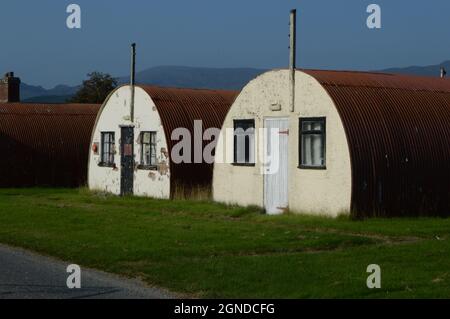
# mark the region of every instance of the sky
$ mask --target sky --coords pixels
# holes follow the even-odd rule
[[[295,7],[298,11],[298,48],[297,59],[299,67],[321,69],[374,70],[386,68],[436,64],[450,59],[450,1],[446,0],[266,0],[61,0],[0,0],[0,72],[14,71],[26,84],[39,85],[49,88],[58,84],[77,85],[84,79],[87,73],[95,70],[121,76],[129,74],[129,45],[135,41],[138,47],[137,66],[138,71],[154,66],[167,65],[177,65],[203,67],[249,67],[270,69],[288,66],[289,11]],[[81,6],[81,29],[69,29],[66,25],[66,8],[71,2]],[[370,3],[378,4],[381,8],[382,29],[369,29],[365,23],[369,14],[365,11]]]

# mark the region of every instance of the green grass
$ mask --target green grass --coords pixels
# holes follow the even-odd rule
[[[195,297],[252,298],[387,298],[450,297],[450,219],[379,219],[360,221],[296,215],[270,216],[262,215],[258,208],[231,207],[215,203],[180,200],[170,201],[139,198],[122,198],[81,190],[47,189],[26,189],[22,190],[0,190],[0,242],[29,249],[82,265],[128,276],[141,278],[150,284]],[[370,290],[366,287],[366,269],[369,264],[379,264],[382,269],[382,289]]]

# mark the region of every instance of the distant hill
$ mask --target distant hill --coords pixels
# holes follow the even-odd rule
[[[48,90],[40,86],[33,86],[22,82],[21,85],[21,100],[24,101],[32,99],[33,100],[37,99],[41,102],[51,102],[47,101],[45,97],[49,97],[49,100],[52,100],[59,96],[69,97],[75,94],[79,87],[78,85],[73,87],[64,85],[59,85],[53,88]]]
[[[141,71],[136,74],[136,82],[139,84],[146,84],[167,87],[194,88],[214,89],[239,90],[245,86],[249,81],[265,71],[261,69],[245,68],[204,68],[177,66],[161,66],[147,69]],[[79,88],[79,86],[72,87],[64,85],[59,85],[52,89],[47,90],[40,86],[33,86],[21,83],[21,96],[23,101],[46,103],[54,103],[63,102],[75,94]],[[125,84],[129,82],[129,76],[117,77],[118,84]]]
[[[177,66],[160,66],[146,69],[137,73],[136,80],[138,84],[147,84],[168,87],[193,88],[215,89],[238,90],[242,89],[249,81],[266,71],[265,69],[243,68],[209,68]],[[47,90],[39,86],[32,86],[22,83],[21,88],[21,95],[23,101],[55,103],[63,102],[75,94],[80,86],[73,86],[59,85],[52,89]],[[444,66],[450,75],[450,61],[446,61],[440,64],[425,66],[414,66],[403,68],[392,68],[376,71],[374,72],[379,72],[399,74],[406,74],[436,77],[440,75],[440,67]],[[117,77],[119,84],[125,84],[129,82],[129,76]]]
[[[174,66],[160,66],[147,69],[136,74],[136,82],[142,84],[146,84],[169,87],[190,88],[218,89],[233,90],[240,90],[252,79],[266,71],[262,69],[246,68],[206,68],[196,67]],[[123,84],[129,82],[129,76],[118,78],[119,83]]]
[[[424,76],[429,76],[436,77],[440,76],[440,68],[443,67],[447,70],[448,74],[450,74],[450,61],[446,61],[440,64],[425,66],[412,66],[404,68],[391,68],[379,71],[381,72],[399,74],[404,74]]]

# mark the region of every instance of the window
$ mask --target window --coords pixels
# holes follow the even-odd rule
[[[234,120],[234,165],[244,165],[253,166],[255,163],[255,120]]]
[[[299,139],[300,145],[299,144],[300,156],[300,168],[322,169],[326,168],[326,118],[300,118],[300,135]]]
[[[104,166],[113,166],[114,164],[115,142],[115,133],[113,132],[103,132],[105,133],[101,133],[101,162],[100,164]]]
[[[141,151],[140,168],[155,168],[157,164],[156,153],[156,132],[142,132],[140,140],[141,140]]]

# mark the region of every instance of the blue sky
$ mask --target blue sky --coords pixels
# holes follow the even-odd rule
[[[129,44],[134,41],[138,44],[138,69],[161,65],[178,65],[216,67],[241,67],[274,68],[288,66],[288,26],[289,10],[296,7],[299,11],[298,32],[298,59],[300,67],[315,68],[370,70],[391,67],[434,64],[450,59],[450,0],[296,0],[122,0],[38,0],[18,0],[12,1],[0,0],[0,19],[1,23],[0,72],[13,70],[27,83],[51,87],[57,84],[78,84],[88,72],[95,70],[111,73],[115,76],[127,75],[129,71]],[[66,27],[66,7],[71,3],[80,4],[82,11],[82,30],[71,30]],[[382,11],[382,30],[369,30],[366,25],[366,7],[372,3],[380,4]]]

